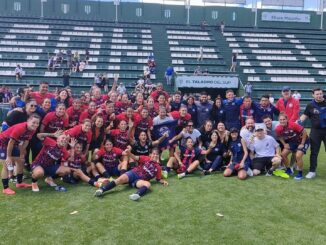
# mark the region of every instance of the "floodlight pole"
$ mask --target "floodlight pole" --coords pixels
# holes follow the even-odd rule
[[[120,0],[114,0],[115,10],[115,22],[118,22],[118,5],[120,4]]]
[[[186,0],[185,7],[187,10],[187,23],[185,24],[190,25],[190,0]]]
[[[258,15],[257,11],[258,13],[257,8],[257,0],[255,2],[254,13],[255,11],[255,16],[254,27],[257,27],[257,17],[258,19],[257,15]]]
[[[41,0],[41,14],[40,18],[42,18],[43,20],[44,16],[44,3],[48,1],[46,0]]]
[[[322,31],[323,27],[323,23],[324,11],[324,6],[323,2],[324,4],[323,0],[320,0],[320,10],[321,14],[320,12],[321,16],[320,28]]]

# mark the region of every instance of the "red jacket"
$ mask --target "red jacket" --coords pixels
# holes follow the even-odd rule
[[[288,120],[292,122],[294,122],[299,119],[300,106],[299,101],[291,97],[288,100],[285,108],[284,103],[284,99],[282,98],[279,99],[275,105],[277,109],[281,112],[286,112],[284,113],[288,116]]]

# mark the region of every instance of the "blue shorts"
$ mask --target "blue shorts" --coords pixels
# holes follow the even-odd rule
[[[3,148],[0,148],[0,158],[1,160],[5,160],[7,157],[7,149]],[[20,151],[18,147],[13,147],[12,154],[11,153],[12,157],[19,157],[20,155]]]
[[[110,177],[111,176],[120,176],[120,169],[119,171],[118,167],[115,167],[111,168],[113,167],[109,168],[105,167],[106,170]]]
[[[50,166],[44,167],[40,166],[43,168],[44,172],[44,174],[45,176],[54,177],[56,176],[56,173],[60,166],[59,164],[55,164]]]
[[[141,179],[140,178],[137,174],[132,171],[129,171],[125,173],[128,177],[129,181],[129,185],[132,187],[136,187],[137,182]]]
[[[310,145],[310,141],[311,140],[307,139],[304,144],[304,147],[302,149],[298,149],[299,144],[300,146],[300,141],[299,143],[297,142],[288,142],[288,143],[290,147],[290,151],[294,152],[297,151],[302,151],[305,155],[306,153],[306,152],[308,149]]]

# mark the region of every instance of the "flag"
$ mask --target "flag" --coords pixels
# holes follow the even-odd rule
[[[154,125],[153,129],[154,139],[156,140],[163,136],[164,133],[168,132],[168,136],[164,141],[160,143],[159,148],[166,148],[169,144],[169,140],[173,138],[175,135],[175,130],[178,122],[177,120],[173,120],[171,121],[165,122],[161,124],[155,125]]]

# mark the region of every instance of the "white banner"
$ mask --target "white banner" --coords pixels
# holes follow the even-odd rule
[[[216,76],[204,76],[184,75],[178,75],[176,78],[176,86],[179,88],[232,88],[238,88],[238,85],[239,81],[237,76],[222,75]]]
[[[276,6],[280,6],[297,7],[304,7],[304,0],[262,0],[262,5]]]
[[[262,21],[270,21],[289,22],[293,22],[310,23],[310,14],[297,13],[279,12],[262,12]]]

